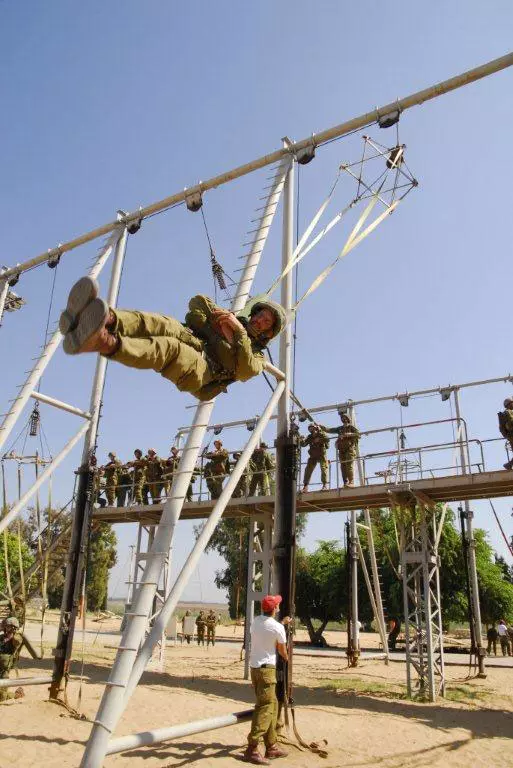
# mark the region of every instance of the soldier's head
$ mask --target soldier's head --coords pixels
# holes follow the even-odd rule
[[[260,449],[264,450],[269,448],[265,442],[261,442],[260,445]]]
[[[5,619],[4,624],[5,628],[8,633],[13,632],[19,629],[20,626],[19,621],[16,617],[12,616]]]
[[[249,319],[246,321],[248,333],[257,340],[262,346],[266,346],[269,341],[277,336],[287,324],[287,315],[284,308],[279,304],[264,297],[260,300],[256,301],[249,311]]]
[[[204,610],[200,610],[199,615],[199,616],[203,616],[204,614]]]
[[[340,416],[343,423],[344,424],[350,424],[350,418],[347,413],[341,413]]]
[[[138,459],[140,459],[141,458],[143,454],[141,450],[139,449],[135,449],[134,452],[135,457]]]
[[[190,610],[186,610],[185,616],[190,616],[191,614]]]
[[[234,451],[236,452],[233,452],[233,457],[236,461],[237,460],[241,457],[242,453],[243,452],[238,451]]]
[[[90,465],[94,467],[95,466],[97,466],[97,458],[95,454],[92,454],[90,457]]]
[[[170,450],[171,450],[171,453],[173,456],[177,456],[179,452],[178,448],[176,446],[172,446]]]
[[[316,431],[317,433],[317,425],[313,424],[310,424],[308,427],[308,431],[312,434],[314,434]]]
[[[507,408],[512,408],[513,406],[513,400],[510,398],[506,398],[504,401],[504,407]]]
[[[151,457],[156,455],[156,453],[155,449],[151,448],[147,451],[148,456],[150,456]]]
[[[115,452],[110,452],[109,451],[108,456],[111,460],[113,460],[117,457],[116,456]]]
[[[218,450],[222,448],[223,444],[221,440],[215,440],[214,443],[214,445],[216,448]]]

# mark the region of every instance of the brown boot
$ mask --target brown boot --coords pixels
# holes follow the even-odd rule
[[[287,756],[288,752],[280,747],[277,742],[270,747],[266,747],[265,757],[270,759],[274,759]]]
[[[76,327],[65,335],[63,344],[63,348],[66,354],[78,354],[84,352],[94,352],[101,351],[99,347],[103,348],[107,348],[107,336],[111,336],[105,328],[105,324],[110,312],[109,307],[103,299],[99,298],[94,298],[80,314]],[[113,345],[109,344],[109,348]]]
[[[270,761],[263,757],[259,751],[257,746],[248,746],[242,756],[243,761],[248,762],[259,765],[270,765]]]
[[[86,276],[79,279],[72,287],[68,295],[67,304],[66,309],[61,313],[59,321],[59,328],[62,334],[64,335],[75,329],[78,324],[80,316],[90,303],[98,296],[99,290],[98,282],[90,276]]]

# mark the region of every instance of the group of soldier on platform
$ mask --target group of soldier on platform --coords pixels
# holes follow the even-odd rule
[[[108,462],[101,466],[97,465],[95,456],[92,461],[94,471],[92,493],[94,502],[104,505],[123,507],[130,503],[139,504],[159,503],[169,494],[174,475],[177,470],[180,458],[179,448],[172,446],[168,458],[160,458],[154,449],[149,448],[144,456],[140,449],[135,449],[133,460],[123,463],[113,451],[108,454]],[[344,487],[353,487],[353,463],[357,455],[360,435],[346,414],[341,414],[342,425],[330,428],[314,423],[309,426],[307,435],[298,440],[298,462],[302,446],[308,448],[308,456],[303,479],[303,492],[307,492],[311,478],[316,466],[320,465],[322,489],[328,489],[328,462],[329,434],[337,434],[336,443]],[[275,483],[275,458],[264,441],[253,452],[247,467],[231,495],[235,498],[273,495]],[[194,470],[185,500],[192,501],[193,485],[200,476],[204,477],[211,499],[218,499],[222,493],[224,481],[241,456],[242,451],[228,452],[218,438],[212,450],[205,449],[202,455],[202,466]]]

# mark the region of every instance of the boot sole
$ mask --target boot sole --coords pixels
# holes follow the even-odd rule
[[[109,309],[107,304],[102,298],[94,298],[80,314],[78,324],[76,328],[65,335],[63,347],[65,353],[71,355],[77,354],[81,352],[83,348],[93,335],[101,329],[108,315]]]
[[[97,280],[91,277],[86,276],[79,279],[73,286],[69,292],[66,309],[61,313],[59,321],[59,329],[62,334],[65,335],[74,329],[78,324],[79,318],[81,314],[92,301],[97,298],[99,291],[99,286]]]

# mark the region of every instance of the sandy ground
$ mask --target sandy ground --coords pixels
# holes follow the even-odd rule
[[[280,761],[280,765],[334,768],[344,766],[369,766],[384,768],[435,766],[512,768],[513,762],[513,669],[490,669],[486,680],[466,679],[466,668],[447,667],[449,699],[436,704],[415,703],[404,699],[405,665],[397,662],[387,666],[381,661],[365,661],[356,669],[348,669],[340,658],[296,657],[294,665],[295,692],[299,729],[306,741],[327,738],[329,754],[327,760],[290,746],[289,757]],[[208,649],[178,644],[167,647],[165,671],[147,670],[120,723],[116,736],[243,710],[254,703],[251,686],[243,680],[239,644],[224,644]],[[0,768],[39,766],[70,768],[78,766],[91,723],[73,718],[66,710],[47,701],[47,686],[25,688],[26,698],[0,708]],[[106,759],[105,766],[139,768],[172,768],[185,765],[224,768],[237,765],[249,726],[239,725],[113,756]],[[101,636],[94,645],[86,645],[81,710],[88,718],[94,718],[114,651],[101,645]],[[52,660],[49,654],[41,663],[23,659],[20,665],[22,676],[51,673]],[[73,678],[68,690],[70,704],[77,708],[79,683]],[[80,647],[78,643],[74,673],[80,674]]]

